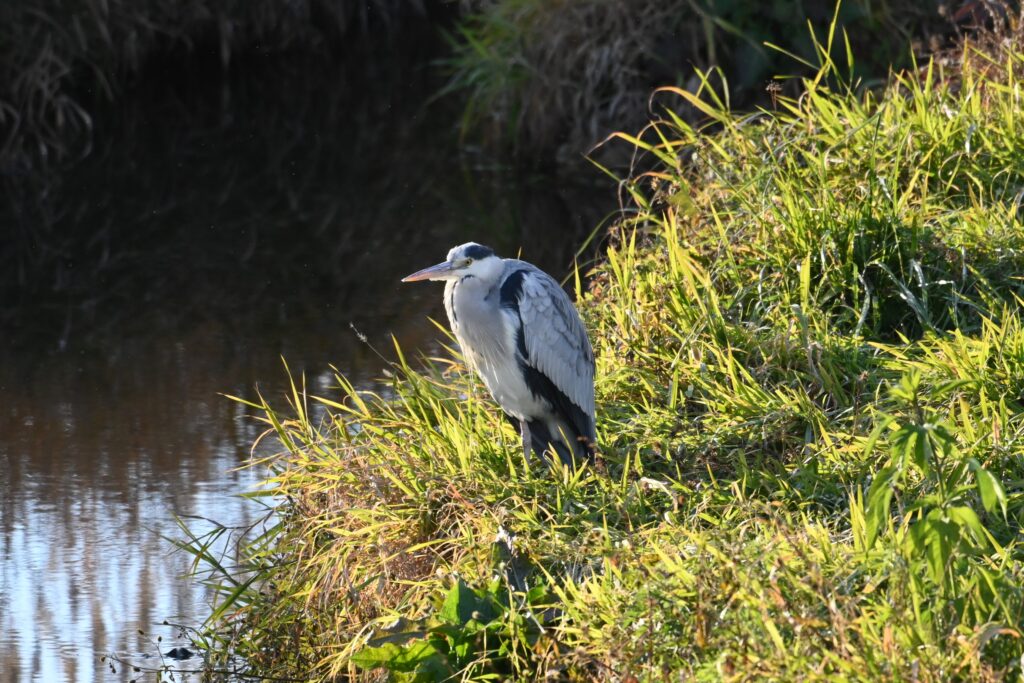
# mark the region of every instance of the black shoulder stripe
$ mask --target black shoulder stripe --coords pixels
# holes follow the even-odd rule
[[[505,308],[518,310],[520,297],[522,293],[523,281],[527,272],[525,269],[515,271],[507,276],[500,288],[500,305]]]
[[[519,315],[519,302],[522,291],[523,281],[527,270],[517,270],[510,274],[501,285],[499,296],[499,302],[501,307],[515,312],[518,319],[518,326],[516,330],[516,343],[521,359],[528,359],[528,354],[525,342],[522,319]]]

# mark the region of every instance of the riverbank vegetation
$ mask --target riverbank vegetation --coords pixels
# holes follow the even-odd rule
[[[1024,53],[1018,16],[995,34],[893,75],[885,89],[863,89],[853,82],[842,32],[819,37],[819,68],[795,98],[780,94],[775,108],[744,116],[728,110],[719,73],[702,73],[694,90],[663,88],[653,99],[661,116],[636,135],[620,133],[606,143],[628,145],[637,155],[636,173],[621,182],[624,209],[605,256],[575,290],[596,351],[600,461],[576,473],[524,461],[515,436],[452,348],[444,357],[408,360],[398,348],[385,390],[365,392],[338,376],[339,391],[315,398],[296,377],[289,411],[254,403],[280,453],[260,461],[272,470],[264,498],[275,514],[269,531],[240,543],[231,563],[207,553],[210,537],[184,543],[219,599],[202,641],[212,671],[239,657],[259,675],[327,680],[574,680],[1005,680],[1020,675],[1024,641],[1024,551],[1020,544],[1024,442],[1024,326],[1022,320],[1024,133],[1019,116]],[[674,113],[684,103],[705,115],[699,126]]]
[[[548,2],[544,0],[471,0],[453,38],[453,55],[445,62],[451,74],[449,89],[466,93],[462,130],[467,137],[508,153],[527,163],[550,162],[553,158],[578,156],[615,129],[637,129],[647,121],[650,90],[670,83],[695,87],[694,70],[720,67],[728,76],[729,99],[745,108],[768,101],[765,85],[778,73],[801,75],[814,72],[764,43],[775,43],[788,53],[814,63],[815,49],[803,22],[820,34],[827,30],[837,4],[831,0],[800,0],[755,4],[716,0],[652,0]],[[859,59],[857,76],[882,81],[891,65],[904,65],[914,49],[927,52],[929,41],[940,45],[955,29],[956,17],[939,14],[940,2],[872,2],[865,0],[843,1],[835,17],[839,29],[847,31]],[[794,31],[795,17],[801,25]]]

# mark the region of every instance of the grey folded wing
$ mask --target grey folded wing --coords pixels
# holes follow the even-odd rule
[[[582,321],[568,296],[555,280],[542,271],[524,263],[526,272],[522,276],[518,308],[523,327],[523,341],[527,364],[537,370],[553,384],[583,415],[567,415],[581,433],[592,439],[596,438],[594,423],[595,406],[594,389],[594,355]]]

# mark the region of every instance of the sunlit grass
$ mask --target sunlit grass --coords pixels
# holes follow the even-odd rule
[[[1018,46],[988,60],[981,51],[951,67],[927,63],[876,93],[851,86],[828,59],[799,98],[753,116],[734,116],[714,97],[710,76],[697,94],[667,89],[658,98],[682,97],[708,114],[704,130],[671,113],[627,141],[641,152],[644,171],[622,182],[631,203],[579,303],[597,352],[601,460],[595,469],[553,471],[524,461],[515,435],[458,359],[408,363],[399,350],[386,395],[361,391],[339,376],[337,394],[316,399],[296,385],[287,416],[257,403],[283,452],[269,462],[281,524],[242,552],[240,568],[212,568],[222,598],[207,635],[211,657],[239,654],[264,675],[372,676],[386,667],[394,679],[661,680],[686,675],[702,680],[1004,680],[1021,674],[1024,563],[1019,542],[1024,474],[1024,332],[1021,325],[1020,195],[1024,180],[1018,76],[1024,55]],[[327,407],[327,420],[310,418],[313,401]]]

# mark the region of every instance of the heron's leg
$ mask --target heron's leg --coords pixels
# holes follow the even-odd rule
[[[529,424],[526,420],[520,420],[520,429],[522,440],[522,446],[525,460],[529,463],[531,452],[531,436]]]

